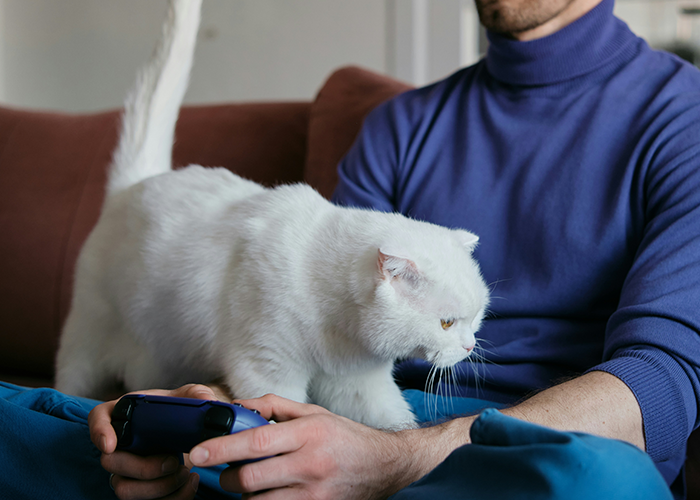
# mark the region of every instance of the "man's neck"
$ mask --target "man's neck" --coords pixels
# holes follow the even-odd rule
[[[533,29],[517,33],[509,33],[512,38],[519,41],[530,41],[548,36],[560,30],[583,16],[598,5],[603,0],[575,0],[555,17],[541,25]]]

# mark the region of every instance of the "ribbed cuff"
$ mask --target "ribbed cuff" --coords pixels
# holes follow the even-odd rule
[[[680,377],[688,377],[676,361],[664,352],[655,349],[639,350],[628,350],[616,353],[616,357],[587,371],[603,371],[615,376],[624,382],[633,392],[641,408],[647,452],[655,462],[660,462],[668,459],[677,454],[687,439],[689,432],[688,418],[683,396],[677,382]]]

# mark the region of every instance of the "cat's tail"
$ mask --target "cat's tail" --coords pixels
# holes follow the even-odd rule
[[[149,63],[138,75],[135,86],[126,99],[119,142],[115,151],[108,177],[107,194],[112,194],[153,176],[170,171],[172,167],[172,149],[175,127],[181,104],[188,85],[200,19],[201,0],[170,0],[162,34]]]

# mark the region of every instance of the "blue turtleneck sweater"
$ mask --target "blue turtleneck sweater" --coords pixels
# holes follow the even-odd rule
[[[405,93],[377,108],[367,119],[357,141],[339,167],[340,181],[333,199],[338,203],[398,212],[444,226],[471,230],[481,237],[475,255],[493,292],[489,318],[479,333],[484,361],[460,370],[452,394],[512,403],[529,393],[590,370],[601,370],[617,376],[631,388],[641,406],[647,449],[670,484],[677,476],[684,458],[685,440],[698,423],[700,335],[700,72],[671,55],[652,50],[613,15],[613,0],[605,0],[587,15],[549,37],[523,43],[489,33],[490,47],[484,60],[433,85]],[[423,389],[429,366],[421,360],[400,363],[397,373],[404,386]]]

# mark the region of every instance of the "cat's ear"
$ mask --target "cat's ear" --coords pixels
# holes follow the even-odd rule
[[[459,243],[470,253],[472,253],[478,244],[479,238],[478,236],[468,231],[464,230],[455,230],[454,233]]]
[[[393,255],[384,252],[378,248],[377,268],[381,277],[390,281],[399,280],[407,284],[415,284],[420,278],[420,273],[415,263],[411,260],[406,258]]]

